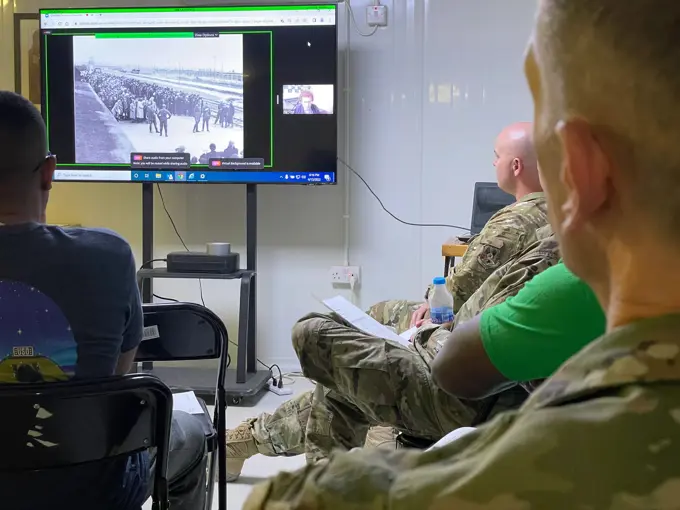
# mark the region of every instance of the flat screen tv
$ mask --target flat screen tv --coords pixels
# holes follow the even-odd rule
[[[337,180],[337,6],[333,4],[307,4],[291,6],[166,7],[67,9],[45,9],[40,11],[42,79],[42,112],[48,129],[49,151],[57,157],[56,181],[223,183],[334,184]]]

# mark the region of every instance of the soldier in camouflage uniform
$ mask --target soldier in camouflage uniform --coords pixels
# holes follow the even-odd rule
[[[447,287],[454,297],[454,312],[456,312],[495,270],[514,258],[536,240],[535,231],[547,223],[547,208],[538,175],[538,168],[531,138],[531,123],[521,122],[506,127],[498,136],[495,143],[496,160],[495,165],[499,187],[516,198],[516,202],[500,210],[491,217],[481,232],[470,241],[468,249],[459,264],[452,267],[446,277]],[[421,319],[425,318],[428,312],[427,300],[419,309],[416,318]],[[404,324],[402,316],[391,312],[387,315],[398,317],[399,324]],[[420,325],[413,320],[410,325]],[[401,306],[399,312],[407,312]]]
[[[411,348],[362,333],[336,315],[309,314],[293,327],[293,342],[305,375],[317,382],[316,388],[284,403],[272,414],[264,414],[228,431],[228,478],[232,481],[237,478],[246,459],[258,453],[270,456],[305,454],[310,463],[326,458],[334,448],[350,449],[363,445],[370,425],[389,425],[412,436],[436,441],[455,428],[472,424],[478,412],[484,409],[484,402],[464,401],[448,395],[437,387],[432,380],[429,367],[441,345],[451,331],[447,328],[429,324],[420,328],[414,337]],[[490,301],[497,303],[516,293],[527,280],[557,262],[559,255],[549,225],[535,233],[539,240],[520,254],[519,258],[496,270],[461,311],[472,317]],[[503,394],[498,409],[516,408],[526,396],[525,392]]]
[[[450,445],[429,452],[362,450],[334,455],[327,462],[296,473],[283,474],[255,488],[245,506],[245,510],[342,509],[587,509],[591,510],[680,509],[680,271],[677,264],[680,224],[680,155],[678,151],[680,90],[676,69],[680,54],[676,35],[680,20],[680,3],[660,0],[599,0],[595,9],[592,0],[540,0],[536,26],[526,59],[525,70],[535,103],[535,138],[551,215],[567,267],[592,287],[606,313],[608,331],[569,360],[536,391],[519,411],[507,413]]]

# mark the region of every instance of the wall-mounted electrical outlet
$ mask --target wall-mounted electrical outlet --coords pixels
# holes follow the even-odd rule
[[[335,285],[355,285],[359,283],[360,279],[360,268],[357,266],[332,266],[330,269],[330,282]]]
[[[384,27],[388,25],[387,12],[387,7],[383,5],[376,5],[372,6],[366,6],[366,20],[369,27]]]

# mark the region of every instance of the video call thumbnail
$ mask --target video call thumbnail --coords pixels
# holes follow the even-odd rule
[[[284,85],[282,97],[283,101],[283,110],[284,114],[304,115],[329,115],[334,113],[334,86],[331,84],[322,84],[320,85]]]

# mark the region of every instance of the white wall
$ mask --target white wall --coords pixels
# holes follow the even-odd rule
[[[350,87],[341,97],[340,155],[344,155],[345,97],[349,96],[349,161],[367,180],[389,209],[406,221],[469,224],[474,181],[493,180],[493,138],[504,125],[517,120],[531,120],[531,104],[522,73],[522,56],[533,19],[536,0],[387,0],[390,25],[370,37],[360,37],[352,26],[348,42],[342,16],[339,45],[350,48]],[[294,369],[296,363],[289,336],[291,325],[304,313],[319,308],[311,294],[328,295],[333,291],[327,282],[328,266],[343,264],[343,214],[345,175],[341,168],[341,185],[331,188],[303,188],[259,187],[259,219],[258,354],[263,360]],[[441,273],[440,243],[457,232],[448,229],[408,227],[388,217],[357,179],[351,179],[350,262],[362,266],[362,286],[356,298],[363,307],[385,298],[420,298],[429,279]],[[164,186],[168,206],[187,242],[196,247],[208,241],[229,241],[244,255],[244,188],[240,186]],[[49,220],[107,226],[123,233],[141,254],[140,213],[140,189],[134,185],[60,185],[56,185]],[[234,338],[239,286],[222,282],[204,282],[205,302],[225,319]],[[158,203],[156,209],[156,256],[181,248]],[[113,5],[105,0],[16,0],[16,12],[32,12],[40,6]],[[157,282],[155,291],[185,300],[199,300],[197,282]],[[353,0],[354,12],[364,32],[364,8],[372,0]],[[172,1],[115,2],[119,5],[168,4]],[[341,79],[344,79],[344,59],[341,55]]]

